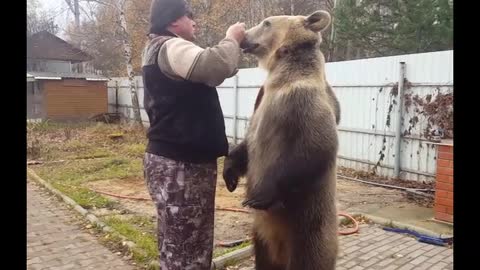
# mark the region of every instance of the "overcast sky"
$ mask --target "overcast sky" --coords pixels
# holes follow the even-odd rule
[[[47,11],[55,17],[55,21],[58,25],[60,27],[59,36],[63,37],[63,30],[65,29],[68,22],[74,22],[74,15],[70,10],[65,0],[36,0],[41,4],[41,9]],[[80,2],[80,6],[85,6],[85,3]],[[82,15],[82,9],[81,11],[81,16]]]

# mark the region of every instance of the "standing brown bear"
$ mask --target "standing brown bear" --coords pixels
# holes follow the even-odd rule
[[[319,49],[321,38],[320,32],[331,23],[329,12],[318,11],[308,16],[276,16],[265,19],[258,25],[248,30],[242,46],[244,52],[252,54],[258,58],[259,66],[268,72],[267,78],[256,102],[256,108],[244,141],[231,151],[225,161],[223,175],[229,190],[234,191],[237,185],[239,177],[247,176],[247,193],[243,205],[254,209],[254,241],[256,270],[330,270],[335,269],[338,246],[337,239],[337,218],[335,194],[336,188],[336,161],[338,145],[337,129],[340,113],[339,103],[326,80],[324,56]]]

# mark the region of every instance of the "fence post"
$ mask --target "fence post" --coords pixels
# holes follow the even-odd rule
[[[234,145],[237,144],[237,126],[238,108],[238,75],[235,75],[234,78],[234,106],[233,125],[233,141]]]
[[[118,114],[119,105],[118,100],[118,93],[119,89],[118,84],[118,80],[115,80],[115,113]]]
[[[137,101],[138,99],[138,84],[137,77],[134,77],[135,90],[137,98]],[[133,115],[133,121],[135,122],[137,121],[135,113],[135,107],[133,103],[130,109]],[[140,113],[140,117],[141,123],[139,123],[143,125],[143,120],[141,118],[141,114],[139,101],[138,101],[138,105],[139,105],[138,109]]]
[[[405,62],[400,62],[400,69],[398,85],[397,103],[398,103],[397,117],[395,135],[395,154],[394,173],[394,177],[398,179],[400,177],[401,165],[401,149],[402,129],[401,131],[402,126],[403,110],[404,90],[404,86],[406,66]]]

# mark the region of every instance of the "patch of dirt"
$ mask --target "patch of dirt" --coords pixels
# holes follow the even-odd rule
[[[348,177],[379,184],[395,186],[404,188],[417,189],[426,189],[423,191],[416,191],[416,195],[415,193],[398,190],[396,190],[396,194],[400,194],[409,202],[421,206],[430,208],[434,207],[434,199],[435,181],[429,182],[410,181],[397,179],[388,178],[376,175],[371,172],[362,171],[358,171],[351,169],[343,167],[338,167],[338,175],[342,175]],[[360,185],[365,185],[370,187],[374,187],[374,185],[360,183]],[[391,190],[393,189],[379,187],[383,190]],[[338,177],[341,179],[347,181],[353,181]]]
[[[389,206],[395,206],[399,208],[405,207],[408,205],[417,205],[425,207],[432,207],[432,199],[414,196],[404,191],[380,187],[375,186],[338,178],[337,181],[337,208],[341,211],[349,213],[358,212],[367,212]]]
[[[146,200],[137,200],[121,198],[104,194],[102,195],[118,203],[121,209],[126,209],[129,213],[152,217],[156,217],[156,211],[143,179],[139,178],[127,178],[125,179],[113,179],[88,182],[85,186],[92,190],[116,195],[141,198]],[[215,214],[215,237],[215,241],[232,241],[246,238],[250,236],[252,217],[247,213],[217,210]],[[244,188],[241,184],[234,193],[230,193],[225,187],[223,183],[223,178],[217,186],[215,203],[218,208],[241,208],[241,202],[244,195]],[[96,211],[102,216],[117,213],[116,210],[97,209]]]
[[[140,178],[127,178],[123,179],[112,179],[96,181],[86,183],[86,187],[92,190],[100,193],[105,192],[117,195],[131,197],[141,198],[144,200],[137,200],[121,198],[102,194],[104,196],[118,203],[121,209],[129,210],[128,212],[152,217],[156,216],[156,211],[145,184],[144,180]]]
[[[239,183],[235,191],[234,192],[230,192],[227,190],[223,179],[219,178],[217,183],[216,196],[216,207],[237,208],[242,208],[241,203],[244,198],[245,194],[245,186],[243,183]]]
[[[337,183],[337,200],[339,211],[352,212],[364,211],[366,209],[376,209],[395,204],[396,205],[409,202],[404,196],[401,191],[397,190],[383,188],[360,183],[338,178]]]
[[[387,206],[405,207],[415,203],[407,197],[405,192],[397,190],[374,186],[338,178],[337,183],[337,203],[339,211],[349,213],[374,211]],[[103,195],[119,203],[120,208],[125,210],[134,215],[138,214],[148,216],[155,220],[156,215],[154,205],[151,200],[145,184],[143,178],[128,178],[126,179],[115,179],[95,181],[87,183],[87,187],[96,190],[120,195],[144,198],[146,200],[133,200]],[[251,236],[251,230],[252,216],[248,213],[219,210],[215,212],[215,241],[232,241],[246,238]],[[215,203],[217,208],[231,208],[244,209],[241,205],[245,192],[245,187],[242,182],[232,194],[226,188],[223,179],[219,177],[217,186]]]
[[[251,225],[253,220],[251,214],[248,213],[217,210],[215,216],[215,238],[221,241],[232,241],[246,238],[251,236]],[[245,209],[240,205],[245,193],[245,189],[243,185],[239,185],[235,191],[231,193],[227,190],[222,179],[217,184],[215,204],[217,208],[228,208]]]
[[[429,208],[433,208],[435,204],[434,193],[430,193],[432,194],[432,198],[428,198],[421,196],[416,195],[414,194],[406,193],[405,196],[408,200],[408,201],[418,205],[421,206]]]

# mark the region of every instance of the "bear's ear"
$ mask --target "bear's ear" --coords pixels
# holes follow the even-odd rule
[[[319,32],[324,30],[324,29],[328,27],[331,21],[331,17],[329,13],[325,11],[321,10],[319,10],[306,17],[305,22],[305,26],[311,30],[315,32]]]

